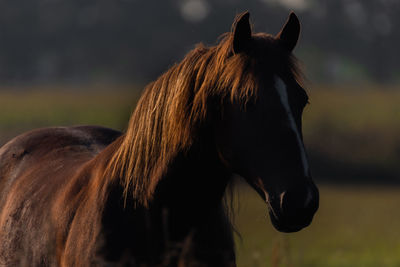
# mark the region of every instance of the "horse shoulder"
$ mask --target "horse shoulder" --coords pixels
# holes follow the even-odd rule
[[[110,194],[110,188],[114,187],[115,181],[105,178],[103,174],[107,165],[109,159],[122,140],[119,138],[91,160],[84,164],[80,170],[74,175],[60,193],[52,208],[52,219],[57,226],[57,253],[58,261],[63,266],[78,266],[101,265],[105,263],[103,257],[97,255],[100,248],[104,245],[103,220],[105,206]]]

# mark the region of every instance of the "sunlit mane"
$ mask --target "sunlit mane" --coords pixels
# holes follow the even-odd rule
[[[151,197],[155,187],[173,158],[180,152],[189,150],[196,138],[196,134],[208,117],[209,106],[212,100],[221,102],[228,101],[244,104],[256,98],[259,84],[255,69],[260,67],[255,65],[260,60],[245,53],[233,54],[232,49],[233,33],[224,34],[219,45],[207,48],[201,44],[187,54],[185,58],[147,86],[131,117],[128,128],[121,145],[112,158],[108,166],[108,175],[121,179],[126,195],[131,192],[135,200],[142,204],[146,204]],[[296,65],[292,62],[294,74]],[[274,39],[270,36],[267,38]]]

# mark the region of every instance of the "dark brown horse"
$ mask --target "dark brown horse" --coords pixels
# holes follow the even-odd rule
[[[273,225],[280,231],[289,232],[297,231],[309,225],[318,207],[318,191],[311,179],[301,135],[301,118],[303,109],[307,103],[307,95],[299,83],[300,75],[291,52],[297,43],[300,27],[297,17],[293,13],[279,34],[275,36],[262,33],[252,34],[248,12],[236,17],[231,33],[225,34],[219,44],[210,48],[200,45],[146,88],[131,118],[126,134],[105,128],[89,126],[39,129],[18,136],[0,149],[0,266],[235,266],[235,257],[231,226],[224,210],[223,199],[224,193],[233,173],[241,175],[261,196],[266,202]]]

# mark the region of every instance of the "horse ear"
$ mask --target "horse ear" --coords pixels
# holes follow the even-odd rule
[[[299,37],[300,31],[300,24],[299,20],[295,14],[294,12],[291,12],[287,21],[281,31],[276,35],[276,39],[280,40],[281,44],[290,52],[294,49],[297,43]]]
[[[251,39],[251,35],[252,33],[249,18],[250,15],[248,11],[245,12],[238,15],[237,15],[232,26],[233,38],[232,47],[233,53],[237,54],[238,53],[242,52],[247,48],[248,44]]]

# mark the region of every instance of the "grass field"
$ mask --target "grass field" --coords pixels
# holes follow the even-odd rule
[[[400,188],[364,186],[344,186],[324,185],[320,187],[320,207],[311,226],[297,233],[285,234],[277,232],[271,224],[266,210],[266,206],[255,192],[248,187],[241,187],[238,193],[239,207],[236,217],[236,226],[241,235],[241,239],[237,237],[238,266],[270,267],[283,266],[294,267],[298,266],[311,267],[357,267],[400,266],[400,213],[399,209],[400,199]]]
[[[63,126],[89,124],[94,125],[100,125],[116,129],[123,130],[126,126],[139,95],[139,90],[131,90],[131,86],[104,86],[78,87],[70,88],[49,86],[44,88],[24,88],[16,90],[15,88],[7,88],[4,90],[0,90],[0,143],[3,143],[15,135],[34,128],[53,126]]]
[[[400,266],[400,188],[385,186],[355,186],[321,185],[320,189],[321,197],[320,208],[311,226],[298,233],[290,234],[282,234],[274,230],[267,216],[266,206],[254,191],[246,187],[240,187],[238,195],[238,209],[236,219],[237,228],[243,237],[237,239],[238,266],[247,267],[269,266],[274,267],[319,266],[360,266],[364,267],[387,266]],[[304,138],[308,147],[330,158],[338,158],[349,164],[375,164],[387,169],[399,167],[400,156],[400,92],[392,88],[365,88],[357,90],[345,88],[316,87],[309,90],[311,103],[306,109],[304,117]],[[33,88],[0,90],[0,144],[18,134],[34,128],[61,125],[97,124],[123,130],[139,95],[138,90],[133,90],[128,86],[91,86],[88,91],[85,87],[72,89],[60,87]]]
[[[400,175],[400,108],[400,91],[395,87],[370,86],[357,88],[314,86],[308,89],[311,104],[305,109],[303,128],[305,143],[308,148],[310,155],[318,165],[314,167],[314,172],[320,176],[326,176],[330,175],[325,166],[318,162],[321,158],[330,163],[335,163],[333,167],[338,169],[337,175],[343,180],[350,179],[362,180],[364,175],[372,176],[379,175],[380,177],[369,177],[369,179],[396,180],[400,183],[400,179],[392,178]],[[120,86],[92,85],[71,88],[67,86],[49,86],[38,88],[0,88],[0,145],[15,135],[33,128],[62,125],[91,124],[98,124],[117,129],[125,129],[131,112],[138,98],[140,89],[127,85]],[[348,169],[353,167],[369,169],[360,174],[353,170],[350,178]]]
[[[339,158],[345,161],[356,164],[362,163],[367,164],[380,165],[384,168],[397,168],[400,161],[400,88],[395,86],[371,86],[347,87],[315,86],[309,89],[310,104],[304,111],[304,132],[305,142],[309,148],[332,158]]]

